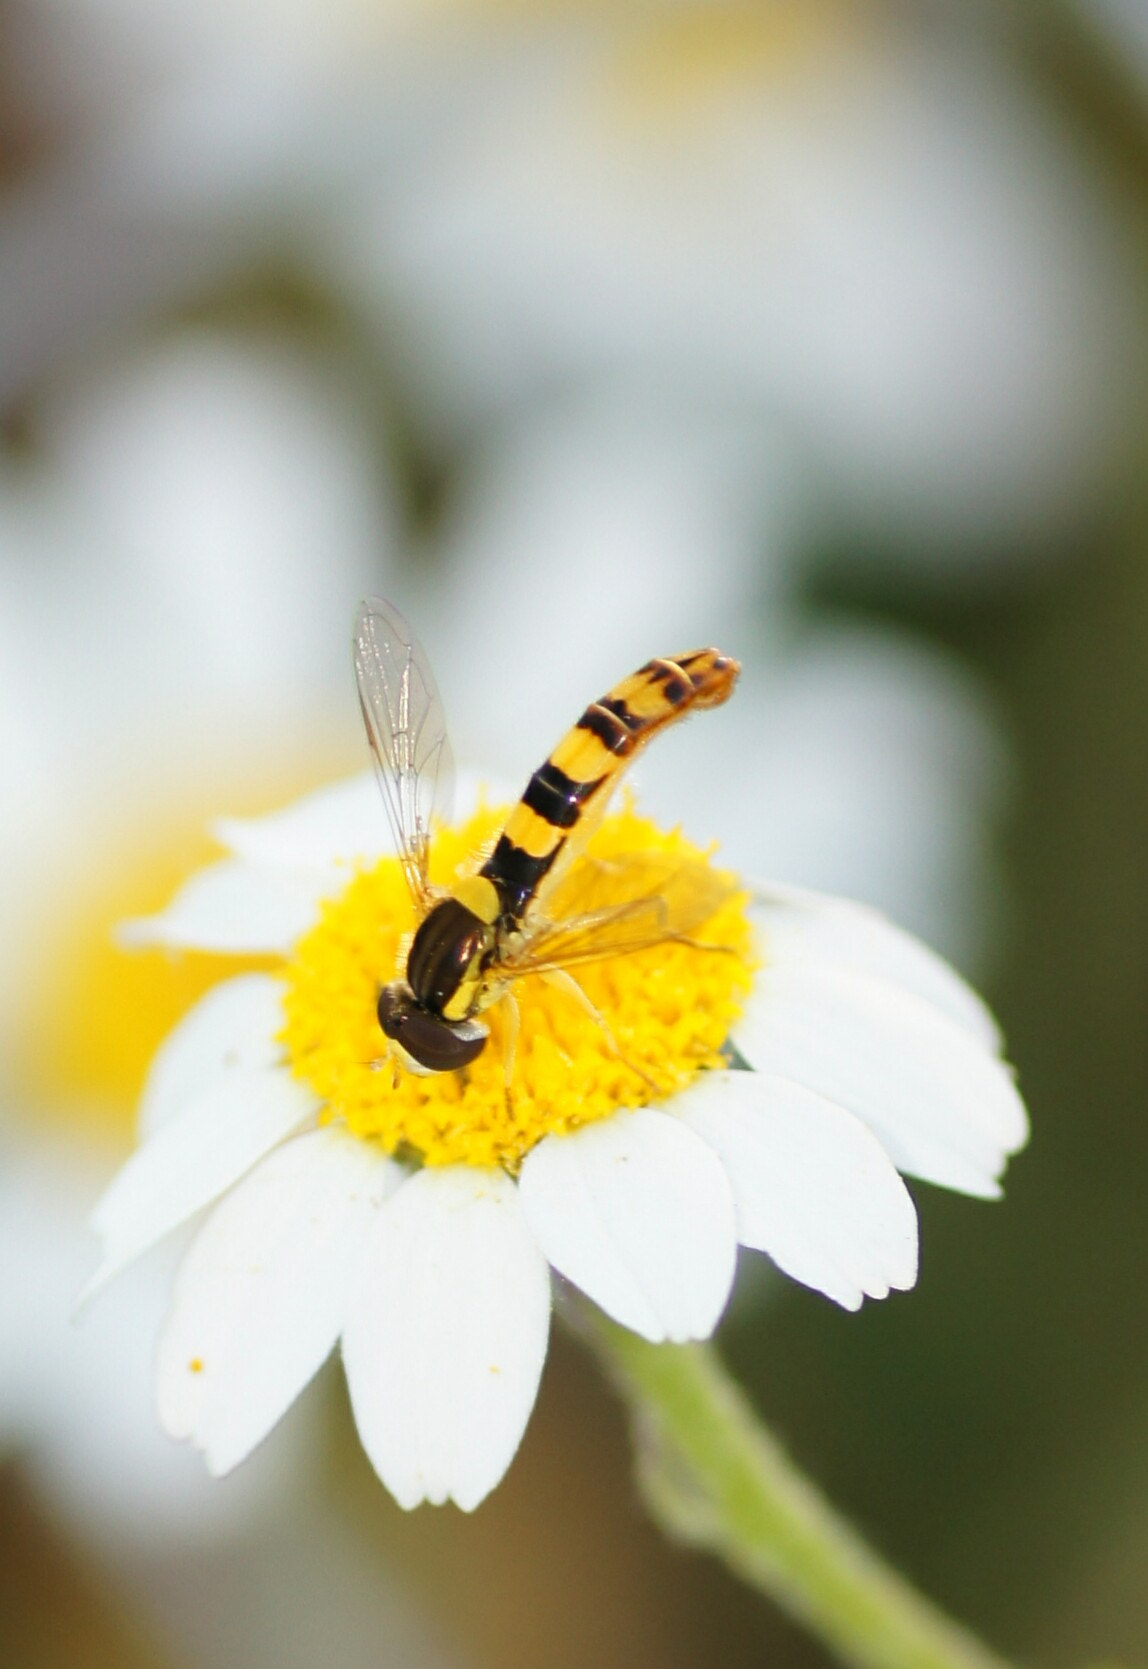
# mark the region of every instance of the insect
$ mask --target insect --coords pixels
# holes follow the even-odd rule
[[[501,999],[510,1005],[508,1083],[518,1019],[511,985],[531,973],[560,984],[601,1020],[567,969],[573,966],[625,954],[688,936],[710,918],[737,883],[700,861],[641,852],[601,862],[584,850],[626,768],[655,735],[693,709],[717,706],[729,699],[740,669],[737,662],[713,648],[649,662],[589,706],[530,780],[482,866],[446,890],[431,887],[427,876],[434,822],[450,820],[453,768],[441,701],[426,656],[400,613],[385,600],[368,598],[359,606],[353,642],[357,686],[376,771],[397,852],[419,918],[403,977],[381,987],[377,1019],[395,1057],[411,1071],[434,1073],[464,1068],[482,1052],[490,1031],[479,1016]]]

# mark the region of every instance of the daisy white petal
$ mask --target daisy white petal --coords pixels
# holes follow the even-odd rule
[[[854,1113],[870,1126],[900,1170],[967,1193],[992,1198],[1007,1155],[1022,1146],[1027,1134],[1027,1117],[1009,1070],[959,1026],[912,993],[885,980],[807,963],[785,963],[763,969],[733,1040],[753,1069],[793,1079]]]
[[[281,1070],[236,1070],[229,1078],[210,1087],[186,1105],[130,1157],[98,1203],[90,1220],[104,1242],[104,1258],[81,1297],[85,1300],[134,1257],[221,1194],[265,1154],[314,1115],[318,1103],[314,1093]]]
[[[374,860],[394,850],[373,772],[365,772],[307,795],[280,811],[257,818],[219,818],[213,825],[214,836],[235,855],[250,862],[278,868],[324,870],[359,859]]]
[[[965,1027],[990,1050],[999,1051],[1001,1033],[986,1004],[949,964],[921,942],[869,907],[815,892],[771,883],[759,889],[751,912],[760,932],[764,953],[769,964],[803,958],[863,974],[875,975],[908,988]]]
[[[234,954],[286,954],[303,931],[314,921],[319,901],[341,883],[337,872],[276,870],[236,859],[224,859],[197,872],[180,890],[163,912],[123,923],[119,939],[127,946],[159,945]]]
[[[515,1453],[534,1402],[547,1344],[550,1302],[548,1269],[522,1217],[516,1188],[504,1173],[455,1166],[418,1172],[383,1207],[364,1262],[363,1277],[343,1340],[347,1376],[359,1435],[377,1472],[403,1507],[450,1499],[471,1511],[500,1480]]]
[[[274,1037],[282,1024],[282,985],[269,975],[254,973],[233,978],[211,989],[184,1017],[164,1041],[153,1060],[144,1089],[139,1118],[141,1132],[146,1138],[171,1118],[188,1101],[234,1070],[275,1067],[283,1052]]]
[[[855,1311],[865,1296],[881,1298],[914,1285],[917,1272],[917,1223],[914,1205],[897,1171],[871,1130],[852,1114],[795,1083],[765,1074],[716,1071],[699,1080],[678,1102],[685,1123],[715,1149],[724,1164],[735,1194],[739,1242],[767,1253],[785,1273]]]
[[[675,1119],[652,1109],[628,1111],[568,1134],[547,1137],[526,1157],[519,1182],[526,1221],[552,1264],[619,1322],[653,1341],[701,1338],[711,1334],[727,1300],[735,1268],[736,1242],[733,1197],[724,1170],[711,1148]]]
[[[326,1359],[342,1332],[359,1262],[379,1206],[404,1173],[378,1149],[333,1128],[323,1128],[286,1142],[257,1165],[212,1212],[186,1257],[176,1285],[174,1307],[157,1355],[160,1420],[172,1437],[192,1438],[217,1476],[231,1470],[267,1434]]]

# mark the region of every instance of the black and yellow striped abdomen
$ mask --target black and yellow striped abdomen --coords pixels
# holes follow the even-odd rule
[[[480,874],[494,884],[498,896],[502,926],[518,923],[559,859],[586,811],[604,803],[621,772],[657,733],[693,709],[721,705],[731,694],[740,669],[737,661],[709,647],[676,658],[651,660],[588,708],[530,780]]]

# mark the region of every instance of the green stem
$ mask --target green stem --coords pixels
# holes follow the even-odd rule
[[[602,1318],[582,1313],[589,1335],[630,1409],[638,1448],[639,1478],[652,1515],[669,1533],[714,1552],[742,1579],[772,1597],[789,1614],[815,1632],[843,1662],[866,1669],[1007,1669],[1007,1663],[932,1605],[874,1553],[801,1474],[761,1423],[710,1345],[654,1345]]]

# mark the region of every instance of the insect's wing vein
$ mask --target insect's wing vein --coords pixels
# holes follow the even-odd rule
[[[367,598],[359,607],[353,638],[354,663],[361,704],[383,802],[405,876],[417,903],[424,907],[428,898],[429,839],[433,818],[449,819],[453,790],[453,765],[441,700],[429,663],[414,633],[397,609],[383,599]]]
[[[529,922],[519,944],[510,946],[502,964],[511,977],[635,953],[695,933],[738,888],[737,879],[700,861],[642,853],[607,861],[584,857],[579,860],[552,900],[553,911],[545,918]]]

